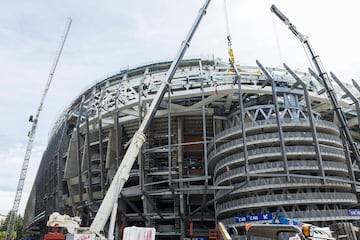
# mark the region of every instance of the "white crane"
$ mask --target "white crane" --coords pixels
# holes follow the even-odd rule
[[[11,240],[17,213],[18,211],[23,189],[24,184],[26,177],[28,167],[31,154],[37,126],[39,117],[42,110],[45,99],[48,91],[58,63],[61,55],[64,44],[66,39],[72,22],[70,17],[66,26],[64,35],[63,35],[53,64],[41,98],[40,104],[38,108],[36,113],[35,118],[31,115],[28,121],[32,122],[32,126],[28,134],[28,141],[24,158],[23,162],[16,192],[15,198],[12,209],[10,213],[5,240]]]
[[[182,43],[179,50],[166,74],[166,80],[162,82],[141,123],[138,130],[133,137],[130,145],[112,181],[92,223],[90,227],[79,227],[76,220],[66,215],[61,215],[56,212],[50,215],[46,226],[54,227],[55,226],[67,228],[72,238],[77,234],[81,235],[82,234],[90,235],[92,239],[114,239],[114,227],[117,208],[118,197],[125,183],[129,179],[129,174],[145,140],[145,134],[151,123],[174,75],[184,55],[197,28],[209,5],[211,0],[206,0],[203,6],[200,10],[197,17],[184,41]],[[107,238],[100,233],[103,231],[105,225],[110,217],[109,232]]]
[[[360,152],[355,142],[352,137],[346,118],[337,100],[335,91],[331,83],[330,77],[328,75],[323,66],[319,56],[315,52],[312,46],[308,37],[299,32],[296,28],[284,14],[273,4],[270,9],[289,29],[300,41],[304,45],[306,52],[310,57],[314,65],[319,77],[320,77],[327,93],[329,99],[332,105],[337,118],[340,124],[341,133],[343,137],[346,142],[347,146],[351,151],[354,160],[359,163],[360,161]]]

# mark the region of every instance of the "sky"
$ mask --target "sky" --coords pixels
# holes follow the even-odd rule
[[[157,61],[173,59],[205,0],[110,0],[106,1],[86,0],[56,0],[52,1],[40,0],[27,1],[15,0],[0,0],[0,167],[0,214],[7,214],[12,207],[28,140],[27,134],[32,125],[28,121],[29,115],[35,115],[69,16],[73,22],[40,116],[20,206],[19,213],[23,214],[25,205],[52,128],[58,116],[80,93],[98,81],[125,68]],[[274,67],[279,66],[284,62],[292,68],[307,71],[309,63],[303,48],[299,41],[269,9],[273,3],[288,17],[301,33],[308,35],[315,50],[320,56],[327,71],[333,71],[342,82],[349,82],[354,79],[360,82],[360,33],[359,29],[360,17],[360,2],[356,0],[291,0],[226,0],[230,32],[236,61],[242,65],[255,66],[257,58],[264,66]],[[185,57],[212,56],[227,60],[227,33],[224,12],[224,0],[212,0],[207,12],[193,38]]]

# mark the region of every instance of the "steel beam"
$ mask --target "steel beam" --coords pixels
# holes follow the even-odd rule
[[[308,87],[307,86],[294,71],[290,68],[284,63],[285,64],[283,64],[285,68],[296,81],[296,83],[291,87],[294,87],[300,84],[303,88],[306,105],[308,110],[308,114],[311,130],[314,143],[314,147],[316,155],[319,165],[319,175],[322,176],[322,180],[325,185],[326,183],[326,177],[324,169],[323,162],[318,139],[316,127],[315,120],[312,113],[311,101],[309,97]]]
[[[330,72],[330,74],[334,81],[339,85],[341,89],[345,92],[346,96],[347,97],[352,98],[350,99],[354,102],[356,109],[358,121],[359,126],[360,124],[360,108],[359,101],[351,91],[347,88],[346,87],[337,77],[333,72]]]
[[[282,158],[284,166],[284,171],[286,175],[287,179],[287,181],[290,181],[290,175],[288,165],[286,150],[283,132],[282,127],[279,110],[277,95],[276,85],[275,81],[271,75],[263,66],[257,59],[256,61],[257,65],[258,65],[262,72],[266,75],[267,81],[271,81],[272,91],[272,93],[274,105],[276,117],[279,133],[279,138],[282,155]]]

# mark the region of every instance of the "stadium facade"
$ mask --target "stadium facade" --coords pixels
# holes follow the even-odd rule
[[[340,131],[330,103],[321,84],[310,73],[296,72],[304,84],[300,84],[283,68],[267,68],[273,79],[267,78],[258,67],[237,66],[241,75],[237,77],[231,66],[218,59],[199,58],[182,61],[150,127],[145,144],[131,172],[130,177],[119,197],[118,220],[119,229],[124,226],[156,226],[158,239],[180,239],[192,237],[209,237],[217,222],[222,221],[226,226],[235,228],[240,232],[248,217],[278,212],[284,216],[324,226],[337,221],[356,221],[360,219],[358,208],[359,169],[340,135]],[[50,140],[42,159],[26,208],[25,221],[28,231],[43,235],[47,231],[46,222],[49,215],[54,211],[82,217],[82,225],[89,226],[100,204],[130,142],[171,63],[166,61],[126,69],[91,86],[74,100],[58,119],[52,131]],[[359,90],[352,85],[340,86],[334,84],[340,104],[344,111],[355,141],[360,141],[359,118],[359,101],[352,101],[351,95],[359,96]]]

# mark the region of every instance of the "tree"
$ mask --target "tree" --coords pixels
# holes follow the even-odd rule
[[[14,228],[12,235],[12,239],[17,240],[22,239],[25,235],[25,233],[23,231],[23,217],[19,214],[18,214],[15,221]],[[0,240],[5,239],[6,234],[9,221],[10,217],[11,211],[7,214],[5,221],[4,220],[3,224],[0,224]]]
[[[5,219],[2,219],[1,217],[0,224],[0,232],[2,228],[5,223]]]
[[[5,223],[5,218],[3,221],[3,218],[0,222],[0,239],[2,239],[0,240],[5,239],[6,230],[5,227],[6,226]]]
[[[22,218],[21,214],[18,214],[16,218],[14,229],[14,230],[16,233],[16,239],[22,239],[25,235],[25,233],[23,231],[23,216]]]

